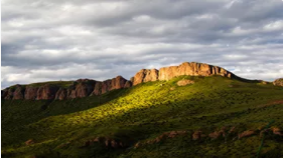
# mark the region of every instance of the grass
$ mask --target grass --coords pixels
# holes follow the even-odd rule
[[[282,128],[283,120],[281,116],[283,111],[282,104],[272,102],[282,100],[283,91],[282,87],[277,87],[270,84],[263,84],[256,82],[249,83],[217,76],[206,77],[181,76],[168,81],[159,81],[144,83],[128,89],[116,90],[98,97],[96,96],[70,100],[58,101],[21,101],[15,100],[2,102],[2,157],[29,157],[35,155],[49,157],[214,157],[254,157],[261,140],[258,135],[242,139],[217,140],[213,141],[207,138],[197,141],[193,141],[190,134],[147,145],[137,149],[133,147],[135,143],[153,139],[167,131],[184,130],[191,132],[201,130],[208,134],[224,126],[229,127],[236,126],[238,133],[247,130],[256,130],[266,125],[269,121],[274,120],[272,126]],[[100,136],[127,142],[128,147],[119,149],[106,148],[103,144],[95,143],[88,147],[81,148],[86,141]],[[279,155],[282,148],[282,139],[269,136],[266,141],[262,156]],[[183,79],[195,80],[195,84],[184,86],[177,86],[177,82]],[[27,146],[23,143],[32,138],[36,144]]]

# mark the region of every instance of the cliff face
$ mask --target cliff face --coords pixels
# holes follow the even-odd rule
[[[135,85],[139,84],[143,82],[154,81],[158,80],[158,75],[159,71],[155,69],[150,69],[152,70],[147,69],[143,69],[141,70],[134,76],[133,81],[133,85]]]
[[[19,85],[14,86],[1,91],[1,97],[5,99],[16,99],[39,100],[52,100],[50,99],[60,100],[77,98],[81,98],[94,95],[100,95],[116,89],[128,88],[141,83],[145,82],[161,80],[169,80],[175,77],[183,75],[200,76],[205,76],[218,75],[230,78],[237,77],[229,71],[219,67],[201,63],[196,63],[194,62],[190,63],[186,62],[178,66],[163,67],[159,70],[155,69],[143,69],[136,73],[136,75],[129,80],[127,80],[121,76],[118,76],[115,78],[103,81],[97,81],[89,79],[81,79],[74,81],[72,85],[68,87],[64,87],[57,85],[50,84],[46,84],[42,86],[36,87],[29,85],[25,86]],[[276,85],[280,82],[276,81]]]
[[[278,86],[283,86],[283,78],[278,78],[280,79],[276,79],[273,83],[273,85]]]
[[[133,85],[136,85],[143,82],[153,81],[160,80],[169,80],[175,77],[184,75],[197,76],[205,76],[218,75],[230,78],[232,78],[234,75],[230,72],[220,67],[210,65],[201,63],[197,63],[193,62],[191,63],[185,62],[178,66],[173,66],[160,68],[160,70],[152,69],[151,70],[147,69],[143,69],[141,70],[134,76],[133,81]]]

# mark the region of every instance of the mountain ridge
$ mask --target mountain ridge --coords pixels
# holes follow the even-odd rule
[[[90,79],[79,79],[75,81],[59,81],[49,82],[37,83],[26,85],[17,85],[9,87],[1,91],[1,97],[4,99],[11,99],[15,100],[19,99],[32,100],[61,100],[68,99],[81,98],[94,95],[100,95],[116,89],[120,89],[127,88],[137,85],[141,83],[160,80],[169,80],[175,77],[184,75],[195,76],[208,76],[217,75],[230,78],[232,79],[236,79],[248,82],[261,82],[258,80],[248,80],[237,76],[231,72],[223,68],[217,66],[211,65],[205,63],[191,62],[185,62],[177,66],[163,67],[158,70],[156,69],[142,69],[139,71],[129,80],[126,79],[121,76],[118,76],[114,78],[103,81],[98,81]]]

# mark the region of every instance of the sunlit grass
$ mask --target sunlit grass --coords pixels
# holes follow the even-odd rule
[[[205,77],[180,76],[169,81],[160,81],[144,83],[128,89],[113,91],[102,96],[62,101],[54,101],[49,104],[47,109],[43,110],[40,107],[46,102],[42,101],[5,101],[2,106],[2,144],[3,152],[18,155],[34,155],[38,153],[53,154],[49,149],[71,157],[76,157],[84,152],[85,156],[89,156],[90,152],[94,152],[94,149],[87,149],[87,151],[79,148],[87,140],[99,136],[113,137],[119,139],[125,139],[124,135],[133,142],[145,140],[155,137],[166,131],[179,130],[192,130],[202,129],[207,131],[224,126],[239,126],[252,129],[265,125],[271,120],[275,120],[274,126],[283,127],[281,115],[283,111],[282,105],[275,105],[267,107],[259,106],[270,102],[282,99],[283,93],[282,88],[274,86],[270,84],[265,85],[258,83],[246,83],[217,76]],[[95,152],[101,151],[101,157],[108,155],[126,157],[133,155],[137,157],[144,155],[151,157],[165,153],[172,155],[174,151],[180,154],[187,154],[191,151],[192,156],[195,150],[200,150],[208,155],[215,155],[220,149],[220,156],[227,154],[243,155],[254,152],[255,145],[242,152],[238,150],[234,150],[235,147],[240,148],[250,144],[252,139],[241,140],[241,145],[231,141],[227,147],[210,141],[200,144],[193,144],[185,141],[180,138],[166,141],[164,144],[157,144],[152,147],[136,150],[133,149],[113,151],[109,153],[106,149],[95,149]],[[176,82],[182,79],[187,79],[194,80],[195,84],[184,86],[177,86]],[[36,143],[31,146],[25,146],[24,142],[30,139],[34,139]],[[56,148],[57,146],[68,142],[73,142],[63,149]],[[160,151],[154,148],[158,146],[163,147]],[[184,147],[189,150],[183,151]],[[199,157],[201,153],[196,153]],[[254,139],[259,140],[256,136]]]

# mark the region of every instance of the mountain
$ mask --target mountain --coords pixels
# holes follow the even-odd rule
[[[206,64],[193,62],[191,63],[184,63],[178,66],[165,67],[158,70],[154,69],[142,69],[128,81],[121,76],[105,81],[97,81],[89,79],[82,79],[75,81],[57,81],[11,86],[2,91],[1,109],[2,129],[2,157],[34,157],[38,158],[61,157],[118,157],[122,158],[129,157],[257,157],[283,157],[283,120],[281,116],[283,111],[283,89],[280,85],[281,79],[272,83],[259,80],[249,80],[241,78],[222,68]]]
[[[159,70],[153,69],[142,69],[129,81],[122,77],[123,76],[118,76],[115,78],[103,81],[99,81],[88,79],[80,79],[74,82],[70,81],[57,81],[49,82],[37,83],[26,85],[17,85],[9,87],[1,91],[1,96],[5,99],[11,99],[15,100],[19,99],[34,100],[49,100],[51,99],[60,100],[76,98],[80,98],[95,95],[100,95],[115,89],[129,88],[130,87],[141,83],[160,80],[161,81],[165,80],[169,80],[175,77],[184,75],[197,76],[206,76],[217,75],[224,76],[230,78],[239,78],[232,73],[222,68],[202,63],[197,63],[193,62],[191,63],[185,62],[178,66],[164,67]]]

